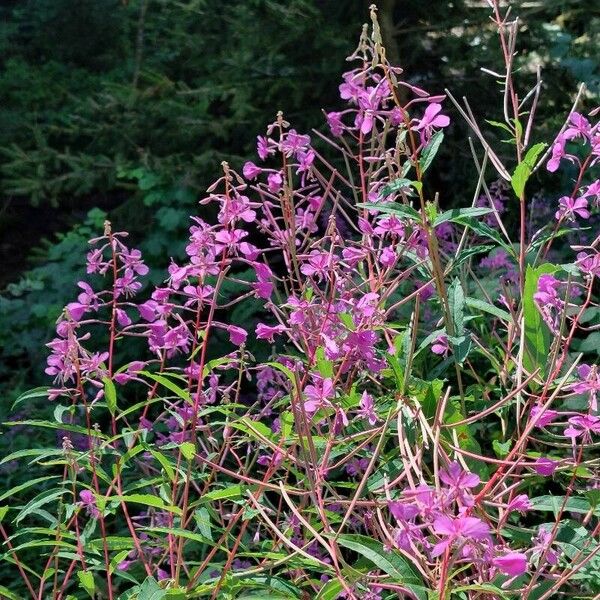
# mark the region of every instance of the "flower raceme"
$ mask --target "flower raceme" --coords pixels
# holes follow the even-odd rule
[[[342,598],[422,597],[427,588],[447,599],[453,587],[483,586],[525,594],[529,585],[541,594],[590,554],[585,543],[578,558],[561,554],[562,525],[548,520],[543,500],[534,498],[548,481],[564,489],[564,513],[573,508],[574,482],[598,476],[597,461],[589,460],[600,429],[597,413],[598,371],[592,364],[574,365],[569,345],[581,332],[582,315],[592,307],[594,280],[599,275],[597,244],[577,249],[576,271],[542,270],[532,286],[519,287],[518,260],[501,216],[510,209],[507,184],[496,182],[468,208],[442,213],[424,190],[423,177],[450,122],[442,95],[433,96],[402,78],[402,70],[386,63],[376,38],[365,33],[338,90],[347,107],[325,114],[329,133],[296,131],[281,112],[257,139],[256,158],[237,171],[228,164],[200,201],[200,215],[192,217],[184,260],[171,260],[162,283],[152,289],[142,254],[107,224],[103,235],[91,241],[86,278],[58,321],[46,369],[56,385],[49,393],[62,427],[85,434],[87,447],[80,453],[64,442],[67,480],[78,500],[62,525],[77,542],[78,555],[50,555],[67,587],[74,568],[101,570],[111,597],[149,577],[209,597],[235,597],[240,580],[267,593],[318,594],[326,585]],[[548,171],[566,160],[580,166],[584,175],[598,160],[598,126],[575,112],[552,148]],[[598,184],[591,181],[560,200],[558,224],[590,219],[598,201]],[[551,250],[552,225],[525,238],[529,258]],[[585,146],[588,160],[569,153],[572,144]],[[597,527],[593,510],[576,526]],[[80,540],[101,531],[89,550]]]

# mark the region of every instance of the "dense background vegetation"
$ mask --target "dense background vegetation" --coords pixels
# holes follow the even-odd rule
[[[301,131],[323,122],[318,109],[334,106],[344,59],[353,48],[362,23],[368,19],[367,2],[327,0],[232,0],[222,4],[204,0],[46,0],[8,1],[0,6],[0,263],[0,373],[3,416],[19,393],[44,380],[45,342],[63,305],[72,295],[86,239],[98,233],[107,214],[117,227],[130,230],[133,244],[142,248],[149,265],[163,266],[167,256],[180,257],[189,214],[224,157],[240,166],[253,149],[256,133],[274,118],[273,107],[285,108],[287,118]],[[484,2],[423,2],[387,0],[379,3],[383,31],[391,61],[403,65],[410,81],[431,89],[450,88],[457,98],[467,95],[479,117],[494,120],[501,115],[487,114],[485,98],[496,97],[500,89],[493,77],[479,74],[478,67],[498,68],[500,56]],[[543,69],[545,103],[539,119],[548,132],[554,131],[569,108],[578,82],[585,82],[589,91],[583,102],[591,107],[600,82],[597,47],[600,30],[600,10],[594,1],[548,0],[541,2],[513,2],[521,18],[519,66],[533,80],[538,63]],[[458,204],[474,172],[460,119],[448,106],[453,119],[440,160],[452,160],[452,168],[441,170],[448,179],[434,182],[443,192],[442,205]]]

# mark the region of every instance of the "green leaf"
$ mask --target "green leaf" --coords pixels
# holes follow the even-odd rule
[[[495,454],[500,458],[505,458],[509,453],[513,441],[509,440],[503,443],[498,440],[493,440],[492,444]]]
[[[452,349],[454,359],[460,364],[466,359],[471,347],[471,337],[466,333],[464,325],[465,317],[464,313],[465,305],[465,298],[463,289],[459,279],[456,277],[448,289],[448,300],[450,316],[454,327],[455,336],[448,336]]]
[[[146,371],[140,371],[139,375],[140,374],[145,376],[159,383],[185,401],[191,404],[193,404],[191,397],[188,391],[183,389],[175,383],[169,378],[165,376],[156,374]]]
[[[513,247],[505,241],[497,231],[481,221],[476,220],[475,218],[462,215],[451,219],[451,221],[469,228],[478,235],[492,240],[506,250],[509,255],[515,258],[515,253]]]
[[[184,457],[189,461],[190,461],[194,458],[196,453],[196,449],[195,445],[191,442],[184,442],[179,446]]]
[[[205,538],[212,541],[211,519],[209,511],[206,507],[201,507],[195,511],[194,515],[194,519],[199,530],[201,535]]]
[[[443,130],[438,131],[432,136],[427,145],[423,150],[419,161],[419,165],[422,173],[426,171],[434,159],[444,138]]]
[[[526,184],[532,172],[538,157],[548,144],[543,143],[538,143],[531,147],[527,152],[522,162],[518,164],[511,178],[511,184],[517,198],[521,198],[524,192]]]
[[[553,512],[556,516],[563,505],[565,498],[564,496],[557,496],[547,495],[531,499],[532,510],[536,510],[546,512]],[[572,497],[567,499],[564,511],[567,512],[582,514],[586,514],[592,509],[590,502],[584,498],[578,497]],[[593,512],[596,516],[600,516],[600,508],[596,507]]]
[[[214,490],[203,495],[202,497],[202,501],[209,501],[229,499],[238,499],[242,497],[243,491],[241,485],[234,485],[221,489]]]
[[[117,397],[115,385],[111,379],[107,377],[103,377],[104,389],[104,393],[108,409],[111,415],[114,416],[117,410]]]
[[[411,187],[412,183],[411,179],[401,178],[397,178],[382,188],[380,196],[384,198],[390,195],[395,192]]]
[[[80,583],[80,587],[88,593],[91,598],[94,598],[95,590],[95,585],[94,578],[92,572],[88,571],[78,571],[77,574]]]
[[[22,600],[22,596],[20,596],[12,592],[5,587],[1,585],[0,586],[0,598],[6,598],[6,600]]]
[[[330,579],[321,589],[317,595],[315,600],[337,600],[339,597],[339,595],[343,588],[339,580],[335,579]]]
[[[539,367],[542,378],[546,376],[546,367],[553,337],[550,330],[543,319],[533,297],[537,290],[540,275],[554,273],[559,269],[554,265],[547,263],[535,268],[528,265],[525,278],[523,302],[524,322],[524,331],[525,342],[523,358],[523,364],[530,373]]]
[[[422,586],[422,580],[411,564],[397,551],[386,551],[381,543],[375,539],[364,535],[356,534],[342,534],[337,539],[337,543],[341,546],[351,550],[359,554],[364,557],[372,563],[379,569],[392,577],[394,582],[405,584],[413,584],[417,586]]]
[[[10,507],[8,506],[0,506],[0,524],[10,509]]]
[[[42,492],[29,502],[27,504],[17,515],[14,522],[17,524],[28,515],[37,511],[40,507],[57,499],[64,495],[68,491],[64,489],[52,489],[50,490],[46,490]]]
[[[415,221],[421,221],[421,215],[417,210],[410,206],[399,203],[363,203],[357,206],[379,211],[381,214],[389,214],[398,216],[402,218],[406,218]]]
[[[462,218],[473,218],[491,213],[493,210],[489,208],[477,207],[471,207],[467,208],[453,209],[445,211],[436,217],[432,224],[435,227],[441,224],[449,221],[452,222],[458,222]]]
[[[111,499],[118,499],[128,503],[132,503],[159,508],[163,510],[177,514],[181,514],[181,509],[175,506],[167,505],[160,497],[147,494],[131,494],[129,495],[112,497]]]
[[[42,482],[60,478],[57,476],[46,476],[31,480],[19,485],[15,486],[11,488],[0,496],[0,501],[13,496],[22,491],[28,488],[36,485]]]
[[[47,386],[41,386],[28,391],[20,395],[14,402],[11,411],[20,403],[24,401],[41,397],[48,398],[48,390],[51,389]]]
[[[161,600],[165,598],[167,594],[167,590],[161,588],[153,577],[148,576],[140,586],[137,595],[137,600]]]
[[[465,305],[471,308],[477,309],[486,312],[506,321],[510,322],[512,320],[510,313],[491,304],[487,302],[477,299],[469,297],[465,297]]]

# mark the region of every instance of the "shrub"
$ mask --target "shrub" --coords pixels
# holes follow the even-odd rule
[[[511,70],[516,27],[491,3],[506,64],[504,122],[517,164],[509,170],[505,156],[489,147],[466,104],[455,103],[483,145],[484,156],[475,160],[480,175],[472,206],[441,212],[424,185],[450,120],[441,104],[445,95],[432,95],[402,79],[402,70],[387,63],[374,8],[372,34],[365,28],[339,91],[348,107],[326,115],[330,134],[315,132],[318,143],[293,128],[281,112],[257,140],[258,161],[245,163],[240,174],[227,163],[201,203],[214,207],[214,223],[193,216],[185,263],[171,262],[166,281],[145,298],[140,293],[149,271],[140,253],[108,222],[87,253],[87,278],[78,283],[79,295],[61,313],[46,368],[55,385],[23,395],[17,405],[48,399],[55,407],[53,420],[14,420],[10,426],[28,434],[32,428],[56,432],[59,446],[21,449],[3,459],[50,470],[1,494],[15,499],[3,508],[6,573],[21,575],[23,592],[35,598],[272,598],[544,598],[599,591],[598,459],[595,445],[600,429],[597,400],[600,383],[597,367],[583,360],[598,313],[593,287],[600,265],[597,243],[556,246],[597,206],[600,183],[590,178],[598,155],[599,127],[574,109],[553,144],[531,143],[540,86],[520,99]],[[527,181],[543,164],[551,173],[566,162],[577,168],[571,193],[557,202],[555,218],[537,227],[528,212]],[[508,228],[501,216],[513,204],[518,206],[518,226]],[[134,346],[138,360],[122,363],[125,346]],[[488,161],[501,179],[486,186]],[[260,353],[247,350],[255,337]],[[12,589],[0,589],[9,598],[18,597]]]

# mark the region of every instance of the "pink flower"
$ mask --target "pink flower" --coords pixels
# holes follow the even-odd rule
[[[588,202],[586,198],[580,197],[576,199],[566,196],[559,198],[559,209],[555,214],[556,220],[565,219],[573,221],[575,216],[579,216],[583,219],[587,219],[590,217],[590,213],[588,209]]]
[[[231,343],[235,344],[235,345],[239,346],[245,343],[247,338],[247,332],[243,328],[233,325],[229,325],[227,328],[229,335]]]
[[[434,546],[431,556],[435,557],[441,554],[452,544],[456,541],[463,543],[474,540],[482,540],[489,539],[490,533],[489,527],[482,521],[475,517],[464,516],[453,518],[443,515],[436,518],[433,524],[433,530],[436,534],[446,537]]]
[[[446,470],[441,470],[439,475],[442,482],[451,487],[458,489],[470,489],[476,487],[480,482],[480,477],[477,475],[464,470],[458,462],[451,462]]]
[[[269,142],[267,138],[262,136],[257,136],[257,154],[261,160],[264,160],[274,151],[269,148]]]
[[[596,412],[598,409],[598,400],[597,396],[600,391],[600,373],[597,365],[591,366],[584,364],[579,366],[577,370],[580,381],[570,386],[570,389],[579,394],[589,393],[589,404],[590,410]]]
[[[325,274],[330,263],[330,257],[329,253],[316,250],[312,250],[309,255],[306,263],[302,265],[300,269],[303,274],[309,276],[315,276],[320,279]]]
[[[441,128],[449,126],[450,120],[448,116],[440,114],[442,107],[439,103],[431,103],[426,109],[423,118],[416,123],[413,127],[413,130],[420,131],[421,139],[422,143],[426,143],[431,136],[434,127],[439,127]]]
[[[262,174],[262,169],[252,162],[247,160],[243,167],[243,176],[250,180],[254,180],[261,172]]]
[[[557,411],[547,409],[543,411],[543,407],[537,404],[531,409],[530,415],[530,419],[535,422],[536,420],[535,427],[541,428],[545,427],[550,424],[556,419],[558,415]]]
[[[333,397],[335,393],[335,389],[331,378],[319,378],[315,380],[314,385],[307,385],[304,389],[304,394],[307,399],[304,403],[304,407],[307,413],[311,415],[318,411],[320,409],[331,405],[329,399]]]
[[[589,415],[578,415],[570,418],[568,421],[570,425],[564,431],[565,437],[570,437],[574,444],[577,437],[581,436],[584,441],[591,442],[591,433],[600,434],[600,417]]]
[[[277,193],[281,189],[283,181],[282,174],[278,173],[270,173],[267,179],[268,189],[273,193]]]
[[[101,515],[96,505],[96,501],[94,493],[92,491],[85,489],[87,490],[82,490],[79,494],[81,501],[81,505],[85,507],[88,513],[92,518],[96,519]]]
[[[531,509],[531,502],[529,498],[526,494],[519,494],[512,499],[509,503],[506,510],[510,512],[514,511],[518,512],[523,513]]]
[[[439,335],[434,341],[431,347],[432,350],[435,354],[442,355],[445,357],[448,355],[450,348],[448,339],[446,335]]]
[[[269,326],[262,323],[259,323],[256,327],[256,334],[258,339],[265,339],[273,343],[275,335],[278,335],[288,330],[284,325]]]
[[[378,419],[379,420],[374,410],[374,405],[372,396],[365,391],[364,391],[361,397],[360,402],[360,409],[358,414],[361,419],[366,419],[372,427],[377,423]]]
[[[338,137],[342,136],[345,128],[341,119],[342,113],[338,112],[331,112],[326,115],[327,122],[330,128],[332,135]]]
[[[559,464],[558,461],[555,461],[546,457],[539,457],[533,465],[534,470],[539,474],[543,476],[549,476],[553,474]]]
[[[526,572],[528,562],[525,554],[517,552],[510,552],[502,556],[497,557],[493,560],[492,564],[501,571],[509,576],[514,577],[521,575]]]

